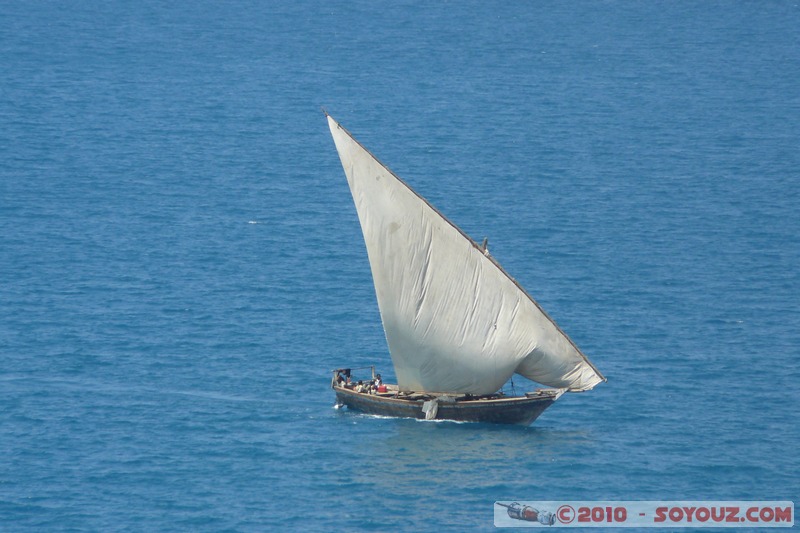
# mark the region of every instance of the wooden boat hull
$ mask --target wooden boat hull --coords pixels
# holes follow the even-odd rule
[[[462,399],[438,402],[437,411],[434,419],[464,422],[529,425],[561,395],[561,391],[550,389],[526,396],[502,397],[487,399]],[[423,409],[425,399],[407,399],[399,396],[395,393],[383,394],[358,393],[350,389],[334,386],[338,405],[345,405],[349,409],[373,415],[425,419],[427,415]]]

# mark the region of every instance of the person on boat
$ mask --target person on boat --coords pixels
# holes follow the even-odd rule
[[[371,393],[375,394],[386,391],[385,387],[383,387],[383,383],[381,375],[377,374],[372,382],[371,389]]]
[[[365,392],[365,388],[362,381],[360,380],[359,380],[354,392],[361,393]]]
[[[345,379],[341,370],[340,370],[338,371],[337,372],[336,381],[336,385],[340,387],[344,386],[346,382]]]

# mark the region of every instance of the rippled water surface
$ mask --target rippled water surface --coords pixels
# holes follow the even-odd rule
[[[17,2],[4,6],[0,37],[0,529],[12,531],[490,530],[495,500],[799,500],[800,294],[800,11],[796,2],[749,3],[543,2],[248,3]],[[565,396],[529,428],[371,418],[333,409],[329,369],[377,363],[385,377],[392,375],[358,222],[321,107],[325,108],[380,158],[476,240],[489,236],[494,256],[544,307],[610,379],[590,393]]]

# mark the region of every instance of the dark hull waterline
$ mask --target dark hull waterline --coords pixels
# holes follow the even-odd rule
[[[552,389],[531,393],[524,396],[506,397],[502,396],[476,399],[468,399],[439,396],[437,401],[434,396],[414,395],[399,395],[395,392],[382,394],[359,393],[344,387],[334,386],[337,404],[346,406],[351,410],[373,415],[422,419],[426,419],[425,402],[431,400],[436,401],[436,414],[429,419],[469,422],[528,425],[541,415],[560,395],[561,391]]]

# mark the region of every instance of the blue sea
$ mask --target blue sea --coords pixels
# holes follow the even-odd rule
[[[492,529],[495,500],[800,500],[800,8],[796,0],[756,2],[535,1],[531,2],[158,2],[4,2],[0,11],[0,531],[487,531]],[[492,252],[609,379],[589,393],[565,395],[529,428],[369,417],[334,408],[330,369],[374,365],[390,382],[393,376],[358,220],[322,108],[336,118],[381,160],[476,240],[488,237]],[[515,390],[536,386],[518,378]]]

